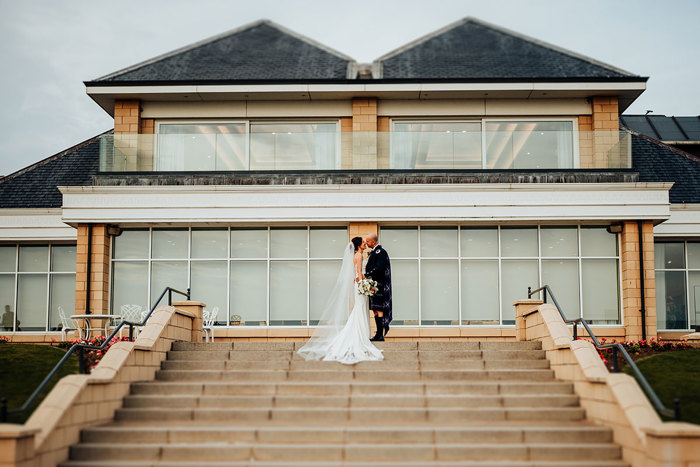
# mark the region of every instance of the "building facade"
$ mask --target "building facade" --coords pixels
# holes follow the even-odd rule
[[[46,341],[57,337],[61,326],[59,306],[67,313],[119,314],[125,304],[148,309],[166,286],[191,290],[192,298],[218,309],[216,339],[306,338],[320,315],[349,237],[375,232],[391,256],[394,291],[394,324],[388,338],[455,338],[508,340],[515,338],[513,301],[526,297],[528,287],[551,286],[568,317],[584,316],[600,335],[618,339],[679,338],[700,322],[700,166],[698,158],[620,125],[620,115],[645,89],[646,78],[468,17],[365,65],[269,21],[260,21],[85,83],[88,95],[115,119],[113,129],[0,180],[0,301],[4,307],[0,329],[14,341]]]

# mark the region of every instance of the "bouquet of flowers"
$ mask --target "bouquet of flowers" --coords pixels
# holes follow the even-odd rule
[[[375,294],[378,290],[377,286],[377,282],[368,278],[360,280],[357,284],[359,294],[366,296],[371,296]]]

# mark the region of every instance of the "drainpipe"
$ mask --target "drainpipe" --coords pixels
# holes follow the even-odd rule
[[[91,277],[91,254],[92,232],[93,225],[88,223],[88,233],[87,256],[87,262],[86,271],[87,275],[86,288],[86,309],[85,314],[91,314],[90,307],[90,299]]]
[[[641,307],[640,314],[641,312],[642,335],[642,340],[646,340],[646,321],[645,298],[645,288],[644,265],[643,240],[642,223],[643,221],[639,220],[637,222],[638,226],[639,244],[639,252],[640,274],[641,300]]]

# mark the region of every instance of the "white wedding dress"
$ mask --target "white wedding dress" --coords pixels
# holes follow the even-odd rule
[[[354,249],[353,243],[349,243],[346,249],[338,278],[318,325],[309,341],[297,352],[307,360],[318,360],[339,362],[345,364],[353,364],[363,361],[376,361],[383,360],[382,352],[374,346],[370,340],[368,297],[358,293],[355,281],[355,271],[353,263]]]

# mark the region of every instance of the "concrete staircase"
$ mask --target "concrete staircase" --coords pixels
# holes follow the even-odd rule
[[[155,381],[134,384],[112,424],[83,430],[80,443],[73,446],[64,467],[91,466],[335,466],[499,466],[622,467],[621,449],[613,443],[611,430],[587,423],[571,384],[556,381],[538,342],[382,342],[386,360],[349,366],[325,362],[305,362],[295,352],[303,342],[175,343]]]

